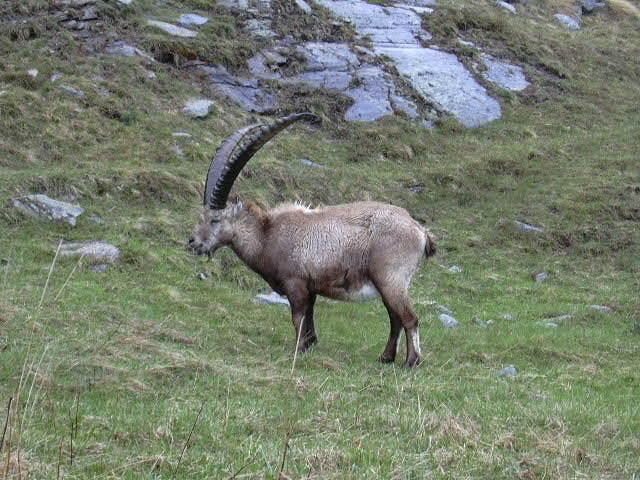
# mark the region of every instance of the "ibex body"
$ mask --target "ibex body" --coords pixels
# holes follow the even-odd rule
[[[297,350],[304,351],[317,341],[313,316],[315,300],[318,295],[341,300],[360,300],[380,295],[389,314],[390,332],[386,347],[379,360],[385,362],[394,362],[400,333],[404,328],[407,344],[406,366],[412,367],[420,363],[419,321],[412,306],[408,291],[411,280],[423,257],[435,254],[435,242],[430,233],[401,208],[377,202],[362,202],[312,209],[289,203],[268,211],[254,203],[237,202],[227,206],[226,201],[231,185],[246,162],[267,140],[294,121],[313,117],[309,114],[299,114],[283,118],[270,127],[259,125],[246,128],[233,135],[218,151],[209,171],[201,220],[189,241],[189,247],[198,254],[211,255],[220,247],[230,247],[245,264],[265,279],[274,290],[288,298],[298,339]]]

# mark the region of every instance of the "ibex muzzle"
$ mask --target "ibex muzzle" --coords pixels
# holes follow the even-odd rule
[[[252,202],[227,204],[230,189],[244,165],[266,142],[289,125],[300,120],[317,121],[317,117],[306,112],[281,118],[272,125],[257,124],[239,130],[227,139],[218,150],[210,166],[206,181],[201,218],[189,241],[189,248],[197,254],[210,256],[220,247],[230,247],[247,266],[257,273],[278,293],[288,298],[298,341],[296,349],[303,352],[317,341],[314,323],[314,304],[318,295],[341,300],[358,300],[380,295],[390,317],[390,332],[387,344],[380,358],[381,362],[394,362],[396,355],[400,333],[404,328],[406,339],[406,367],[413,367],[421,362],[419,323],[408,294],[411,279],[423,258],[435,254],[435,238],[402,208],[378,202],[360,202],[312,209],[296,204],[286,204],[267,210]]]

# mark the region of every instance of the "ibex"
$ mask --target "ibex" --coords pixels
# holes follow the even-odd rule
[[[406,332],[406,367],[413,367],[421,362],[419,321],[407,292],[413,275],[423,258],[435,254],[435,238],[402,208],[382,203],[368,201],[312,209],[293,203],[281,205],[273,209],[266,209],[253,202],[236,201],[227,205],[230,190],[241,170],[252,156],[274,136],[291,124],[300,120],[317,121],[318,117],[308,112],[284,116],[271,125],[256,124],[238,130],[219,147],[211,163],[206,180],[201,218],[188,243],[189,249],[198,254],[212,256],[220,247],[230,247],[247,266],[261,276],[275,292],[288,297],[297,338],[296,350],[302,352],[318,341],[314,326],[314,304],[318,295],[338,300],[360,300],[380,295],[390,317],[390,332],[387,344],[380,358],[381,362],[395,362],[401,327]]]

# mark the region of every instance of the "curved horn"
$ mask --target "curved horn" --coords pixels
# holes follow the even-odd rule
[[[224,141],[217,151],[210,165],[207,176],[204,193],[204,205],[212,209],[221,209],[225,208],[228,196],[235,180],[248,161],[260,148],[281,131],[291,124],[300,120],[306,120],[312,122],[317,122],[321,119],[313,114],[305,112],[282,117],[271,125],[255,124],[238,130]]]

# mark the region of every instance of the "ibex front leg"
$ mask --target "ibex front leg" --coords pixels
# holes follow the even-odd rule
[[[296,349],[299,352],[305,352],[312,345],[317,342],[317,337],[315,332],[313,314],[316,295],[309,293],[306,287],[299,285],[291,285],[287,290],[287,297],[289,301],[292,315],[292,322],[295,330],[297,342]]]

